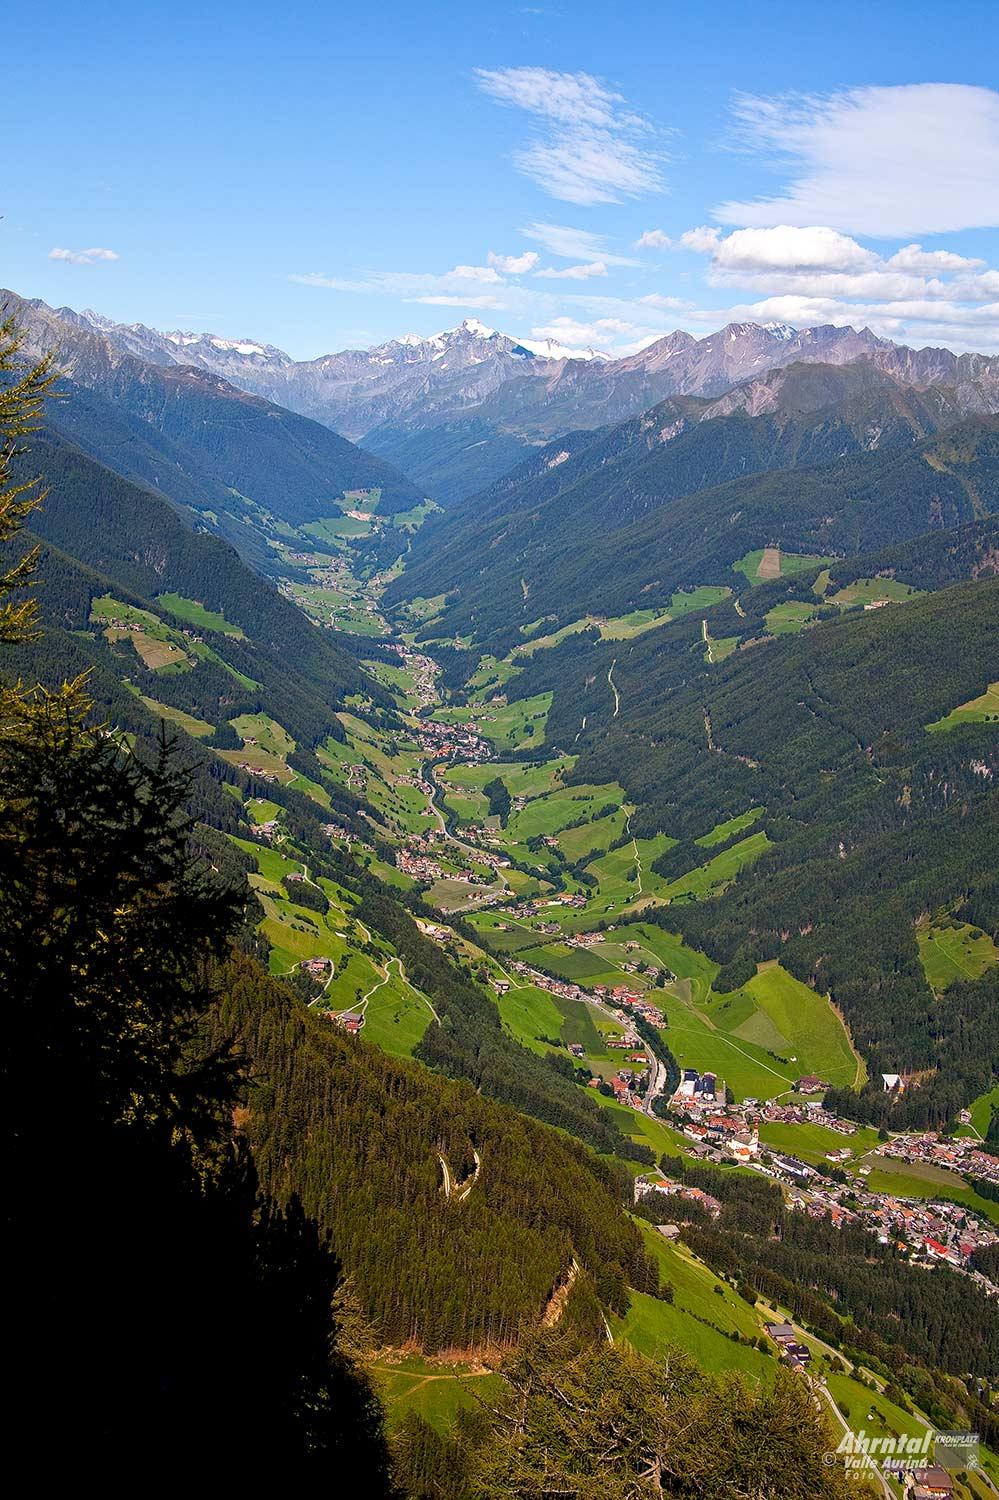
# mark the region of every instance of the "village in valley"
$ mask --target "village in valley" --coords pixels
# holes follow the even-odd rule
[[[767,845],[754,828],[762,808],[705,831],[705,864],[686,879],[667,881],[653,867],[671,839],[630,837],[630,810],[619,787],[574,786],[570,753],[528,758],[547,712],[544,701],[510,702],[503,687],[517,666],[485,660],[467,705],[446,702],[431,642],[419,647],[405,629],[398,635],[378,611],[379,578],[358,584],[347,557],[298,553],[292,559],[310,567],[315,590],[289,589],[320,623],[371,632],[382,649],[370,668],[395,698],[395,719],[362,704],[343,717],[346,737],[331,765],[371,808],[371,867],[389,872],[378,849],[391,844],[392,880],[419,891],[440,917],[422,929],[486,982],[506,1024],[522,1043],[540,1052],[563,1047],[581,1087],[636,1118],[635,1134],[685,1158],[737,1165],[778,1181],[790,1206],[839,1224],[857,1224],[927,1265],[940,1261],[985,1283],[969,1263],[976,1249],[997,1241],[999,1159],[984,1150],[967,1114],[959,1135],[925,1133],[884,1138],[823,1108],[829,1086],[860,1081],[862,1068],[841,1022],[813,992],[773,965],[733,997],[712,993],[713,966],[652,921],[655,910],[720,889]],[[349,1032],[370,1034],[382,1007],[393,1005],[399,976],[388,971],[352,1005],[337,1003],[336,962],[324,957],[301,961],[323,992],[314,1005]],[[635,1194],[706,1196],[654,1172],[638,1176]],[[331,821],[324,830],[331,842],[361,853],[365,844],[350,827]],[[280,823],[262,821],[259,834],[281,845]],[[798,1006],[806,1013],[799,1035],[788,1022]],[[885,1088],[905,1088],[905,1079],[887,1074]],[[818,1072],[794,1066],[810,1059]]]
[[[581,782],[573,747],[545,743],[550,693],[520,699],[506,690],[520,669],[515,651],[506,662],[484,657],[462,693],[444,690],[436,648],[468,649],[468,641],[416,640],[441,601],[415,601],[410,618],[389,622],[378,604],[385,575],[359,578],[349,544],[328,551],[288,546],[295,577],[283,587],[320,627],[349,631],[384,696],[350,699],[338,716],[341,731],[314,752],[326,776],[356,799],[355,809],[326,812],[321,835],[383,882],[414,896],[417,928],[489,994],[509,1036],[538,1056],[556,1060],[633,1141],[651,1152],[659,1166],[633,1166],[635,1203],[664,1252],[711,1275],[680,1238],[684,1221],[710,1222],[722,1207],[703,1184],[684,1181],[684,1172],[700,1163],[774,1181],[791,1211],[864,1231],[928,1271],[939,1265],[975,1280],[990,1297],[999,1291],[973,1264],[976,1251],[999,1242],[999,1158],[984,1147],[993,1099],[975,1100],[950,1132],[888,1133],[839,1116],[823,1102],[830,1088],[858,1088],[868,1075],[843,1019],[831,1002],[776,961],[765,962],[734,991],[718,990],[719,964],[682,940],[668,920],[669,907],[718,894],[765,852],[764,807],[751,807],[706,827],[694,841],[695,862],[681,871],[666,858],[676,839],[633,827],[636,810],[618,784]],[[314,1013],[395,1055],[411,1058],[439,1016],[392,945],[358,921],[358,896],[327,878],[314,879],[280,808],[263,794],[248,800],[254,840],[235,840],[258,867],[249,879],[264,912],[259,931],[270,947],[270,970],[295,980]],[[262,780],[296,785],[327,807],[324,790],[288,763],[295,745],[278,724],[261,713],[238,725],[244,749],[224,752]],[[776,1309],[754,1334],[827,1400],[837,1377],[827,1349]],[[343,522],[359,532],[370,528],[370,501],[356,496]],[[909,1079],[891,1072],[881,1079],[886,1091],[903,1092]],[[884,1401],[884,1388],[868,1375],[872,1405]],[[925,1472],[914,1469],[909,1489],[920,1494]],[[547,648],[539,626],[532,646]]]

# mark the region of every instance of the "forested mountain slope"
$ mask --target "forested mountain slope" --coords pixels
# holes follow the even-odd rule
[[[237,962],[228,974],[213,1026],[214,1038],[233,1044],[251,1065],[245,1125],[264,1184],[281,1200],[297,1192],[309,1213],[328,1229],[381,1340],[400,1346],[412,1341],[430,1350],[514,1343],[537,1322],[575,1258],[589,1271],[609,1308],[625,1305],[627,1284],[654,1291],[659,1277],[622,1205],[625,1183],[581,1146],[458,1083],[393,1058],[315,1018],[246,962]],[[442,1157],[457,1183],[472,1182],[466,1198],[450,1200],[442,1188]]]
[[[96,331],[67,320],[41,302],[26,302],[11,292],[0,292],[0,301],[23,320],[32,353],[56,350],[58,368],[68,379],[62,403],[51,413],[52,419],[93,456],[146,483],[152,483],[175,502],[195,508],[203,524],[225,531],[231,541],[239,537],[239,530],[268,517],[295,526],[335,513],[335,501],[347,491],[379,489],[384,511],[406,510],[423,498],[397,470],[322,425],[234,387],[217,375],[190,367],[155,365],[123,352]]]
[[[590,441],[580,434],[550,448],[481,497],[430,525],[416,544],[405,577],[391,587],[388,598],[447,596],[433,633],[472,634],[491,649],[509,649],[521,627],[542,618],[556,627],[587,613],[610,615],[667,604],[677,589],[706,584],[733,587],[740,581],[731,566],[755,550],[773,546],[793,554],[852,555],[970,521],[999,506],[999,418],[972,418],[923,439],[935,416],[920,399],[916,407],[886,409],[880,393],[845,403],[810,414],[748,416],[745,411],[691,425],[674,403]],[[865,433],[873,421],[882,428],[883,445],[871,452]]]
[[[725,965],[773,959],[835,999],[873,1071],[923,1073],[928,1081],[899,1104],[899,1117],[940,1120],[986,1088],[999,1068],[994,973],[934,1000],[919,960],[914,924],[922,915],[945,909],[993,932],[999,925],[999,891],[992,854],[999,836],[999,743],[989,722],[927,733],[957,705],[976,699],[996,677],[995,643],[999,629],[999,580],[989,576],[892,606],[819,621],[796,635],[771,636],[764,622],[778,595],[816,600],[808,580],[764,587],[740,618],[730,602],[628,641],[603,642],[584,632],[533,658],[511,690],[529,695],[543,684],[556,689],[547,728],[549,742],[582,751],[572,777],[589,783],[619,777],[638,807],[632,826],[647,836],[662,830],[681,841],[656,863],[670,877],[702,861],[692,841],[726,818],[760,805],[772,847],[715,901],[670,906],[661,919]],[[996,572],[996,523],[983,523],[976,536],[952,537],[949,558],[931,537],[922,563],[924,585],[953,565],[973,573]],[[735,650],[721,663],[710,662],[704,635],[734,637]],[[833,565],[831,588],[852,580],[863,564]],[[896,571],[920,576],[913,560]]]
[[[131,595],[140,597],[159,614],[170,614],[169,605],[155,604],[157,596],[178,595],[197,601],[206,611],[221,615],[229,628],[219,631],[229,664],[248,678],[269,674],[273,688],[303,680],[328,703],[326,722],[334,723],[332,709],[348,694],[370,686],[353,658],[339,647],[332,633],[317,631],[291,602],[252,571],[225,541],[190,529],[158,493],[135,485],[66,442],[56,431],[35,434],[30,458],[20,466],[23,474],[43,469],[49,490],[43,505],[31,518],[35,533]],[[88,614],[81,604],[63,603],[57,586],[47,593],[43,574],[41,597],[52,619],[76,630],[87,628]],[[196,668],[160,680],[174,684],[214,665],[202,659]],[[239,683],[228,673],[228,692]]]

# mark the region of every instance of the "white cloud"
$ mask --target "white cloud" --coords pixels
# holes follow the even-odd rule
[[[606,265],[632,266],[638,264],[633,258],[625,257],[606,251],[604,237],[588,231],[566,226],[535,222],[520,231],[525,237],[541,244],[552,254],[561,258],[582,262],[600,260]]]
[[[497,284],[502,284],[502,278],[493,266],[482,267],[467,265],[458,265],[449,274],[451,279],[478,283]]]
[[[698,227],[681,235],[680,246],[710,255],[709,282],[716,285],[738,284],[768,291],[803,291],[813,294],[901,299],[914,297],[945,298],[958,294],[962,299],[987,300],[997,294],[996,271],[980,270],[987,263],[945,251],[924,252],[919,245],[909,245],[886,259],[848,236],[822,226],[798,227],[784,225],[766,229],[740,229],[725,235],[716,228]]]
[[[969,85],[924,83],[899,86],[855,88],[829,96],[739,97],[735,111],[744,144],[783,156],[791,183],[783,195],[751,201],[728,201],[713,212],[719,222],[749,227],[827,225],[854,233],[890,237],[999,226],[999,92]]]
[[[711,252],[714,268],[728,272],[786,270],[828,270],[843,271],[869,267],[877,262],[878,257],[848,236],[824,226],[799,227],[780,225],[770,228],[750,228],[737,230],[723,238],[718,230],[701,227],[682,234],[680,243],[688,249]]]
[[[700,252],[713,253],[721,241],[721,231],[716,228],[710,228],[701,226],[683,233],[680,237],[679,243],[681,247]]]
[[[970,271],[982,268],[986,265],[986,261],[965,257],[945,250],[925,251],[920,244],[911,244],[900,249],[887,261],[888,265],[904,270],[916,272],[925,272]]]
[[[956,350],[976,350],[999,353],[999,302],[969,306],[956,301],[912,300],[889,303],[850,301],[830,297],[784,294],[718,308],[703,308],[685,314],[691,320],[714,329],[728,321],[785,322],[799,328],[828,324],[869,328],[877,335],[917,347],[941,344]]]
[[[540,270],[535,273],[538,278],[551,279],[585,280],[597,276],[604,276],[608,275],[606,263],[600,261],[574,265],[561,269],[547,268]]]
[[[672,247],[673,241],[663,230],[656,228],[644,232],[635,242],[635,249],[668,249]]]
[[[925,251],[919,244],[909,244],[885,258],[851,237],[824,226],[780,226],[740,229],[726,235],[716,228],[698,228],[683,235],[680,244],[710,257],[706,280],[713,286],[736,286],[765,294],[763,300],[741,305],[724,313],[709,310],[691,315],[712,323],[724,316],[735,320],[778,319],[800,327],[818,323],[867,325],[880,334],[908,342],[935,339],[951,346],[992,348],[995,343],[990,320],[999,301],[999,271],[987,268],[985,262],[946,250]]]
[[[475,70],[480,89],[499,102],[525,110],[543,124],[544,132],[514,153],[515,165],[553,197],[578,204],[611,203],[659,191],[663,185],[660,170],[663,152],[655,146],[653,128],[644,118],[626,108],[624,99],[588,73],[566,73],[535,67]]]
[[[509,104],[561,124],[607,129],[623,128],[628,122],[641,125],[637,117],[620,113],[617,107],[625,101],[621,96],[610,91],[593,76],[585,73],[562,73],[538,67],[491,69],[475,69],[480,89],[502,103]]]
[[[598,318],[586,323],[570,316],[557,316],[548,323],[531,329],[532,338],[547,339],[572,347],[588,347],[612,351],[620,355],[632,352],[661,336],[663,331],[642,325],[625,318],[615,317]]]
[[[506,275],[520,275],[531,271],[536,265],[539,259],[538,252],[528,251],[518,256],[498,255],[491,251],[487,255],[488,265]]]
[[[105,248],[98,247],[80,250],[73,250],[54,246],[48,253],[48,258],[76,265],[89,265],[116,261],[120,258],[115,251]]]

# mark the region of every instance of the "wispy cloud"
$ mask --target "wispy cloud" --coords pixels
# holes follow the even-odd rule
[[[407,298],[403,299],[409,302],[433,306],[464,307],[495,310],[500,309],[505,305],[498,298],[488,295],[482,296],[471,294],[465,296],[434,294]]]
[[[829,96],[738,97],[735,108],[738,141],[747,148],[775,155],[791,181],[785,193],[756,200],[723,202],[713,212],[719,222],[743,226],[822,225],[865,235],[895,237],[999,226],[999,93],[980,86],[925,83],[899,86],[855,88]]]
[[[638,264],[634,259],[607,251],[605,237],[587,231],[567,226],[536,222],[524,227],[521,232],[525,237],[543,245],[550,253],[561,258],[582,262],[600,260],[606,265],[632,266]]]
[[[53,247],[48,253],[49,259],[75,265],[86,266],[100,263],[113,262],[119,259],[118,253],[110,249],[97,247],[79,250],[74,250],[61,247]]]
[[[404,272],[372,272],[357,278],[336,277],[317,272],[289,274],[288,280],[297,284],[349,293],[385,294],[414,299],[421,296],[446,295],[467,299],[465,295],[480,292],[483,287],[501,288],[507,284],[494,266],[457,265],[451,271],[441,274]]]
[[[598,276],[602,277],[608,275],[607,266],[602,260],[593,262],[573,265],[561,269],[545,268],[537,271],[535,275],[539,278],[557,280],[585,280]]]
[[[540,123],[533,139],[514,153],[515,165],[554,198],[583,205],[619,202],[662,190],[661,164],[665,158],[657,132],[648,120],[628,108],[624,99],[590,74],[559,72],[537,67],[475,70],[480,89],[498,102],[524,110]]]

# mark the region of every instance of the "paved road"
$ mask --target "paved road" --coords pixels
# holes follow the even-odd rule
[[[435,769],[432,763],[426,762],[423,767],[423,778],[431,787],[430,805],[438,821],[444,837],[462,851],[468,857],[482,862],[484,858],[483,851],[463,842],[451,833],[444,815],[437,803],[437,796],[442,790],[435,776]],[[493,866],[494,872],[504,891],[510,890],[509,882],[498,867]],[[462,909],[469,909],[477,903],[473,902],[467,907]]]

